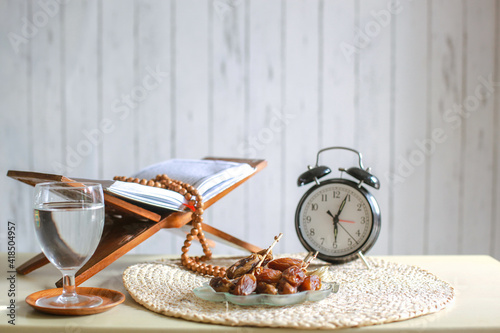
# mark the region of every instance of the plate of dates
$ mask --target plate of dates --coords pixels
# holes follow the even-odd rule
[[[208,282],[197,288],[193,289],[194,294],[200,298],[208,301],[217,302],[222,302],[226,301],[235,304],[245,306],[265,305],[276,306],[286,306],[301,303],[307,301],[318,301],[327,297],[332,293],[336,293],[339,289],[339,283],[322,282],[320,290],[311,290],[298,292],[291,294],[261,294],[254,292],[248,295],[236,295],[229,292],[217,292],[211,287],[209,282]]]
[[[268,249],[259,251],[237,261],[221,274],[213,277],[210,281],[197,288],[193,289],[194,294],[200,298],[208,301],[219,302],[226,301],[235,304],[244,306],[259,305],[286,306],[307,301],[318,301],[328,297],[331,293],[339,291],[339,284],[321,281],[326,267],[313,271],[307,271],[308,266],[318,253],[309,253],[304,260],[293,258],[274,258],[271,251],[272,247],[278,242],[282,235],[281,232]]]

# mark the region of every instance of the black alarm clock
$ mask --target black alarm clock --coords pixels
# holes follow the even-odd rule
[[[361,153],[353,149],[344,147],[329,147],[320,150],[317,154],[316,165],[311,167],[298,178],[298,187],[314,183],[305,193],[298,204],[295,217],[295,228],[301,243],[309,251],[318,253],[318,258],[331,263],[344,263],[360,257],[368,265],[363,256],[374,244],[380,234],[381,220],[381,215],[379,206],[373,195],[364,186],[380,189],[379,179],[370,173],[370,168],[364,168]],[[319,180],[332,172],[328,166],[318,166],[319,156],[322,152],[336,149],[347,150],[356,153],[359,159],[359,167],[339,168],[341,172],[341,177],[324,180]],[[344,172],[354,180],[342,178]]]

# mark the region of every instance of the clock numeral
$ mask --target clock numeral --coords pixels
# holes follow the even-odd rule
[[[348,238],[348,246],[352,246],[353,243],[351,238]]]
[[[323,245],[325,240],[325,238],[321,238],[321,245]]]
[[[313,211],[317,211],[318,209],[318,204],[317,203],[313,203],[311,206],[311,210]]]
[[[316,229],[312,228],[310,230],[310,235],[313,236],[315,235],[315,230]]]
[[[356,232],[356,234],[359,238],[361,235],[359,228]]]
[[[361,216],[361,221],[360,222],[361,224],[365,224],[366,220],[367,219],[363,216],[362,218]]]
[[[359,203],[357,205],[357,211],[362,211],[362,205],[363,204]]]
[[[327,194],[321,194],[321,201],[326,202],[327,200]]]
[[[333,191],[333,198],[335,199],[340,198],[340,191]]]
[[[333,248],[336,249],[338,247],[337,243],[334,242],[333,244]]]
[[[306,216],[305,219],[307,223],[311,222],[311,216]]]

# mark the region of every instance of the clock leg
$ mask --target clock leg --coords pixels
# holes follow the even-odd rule
[[[371,269],[371,268],[370,264],[369,264],[361,251],[357,252],[358,256],[363,262],[367,268],[367,269]]]

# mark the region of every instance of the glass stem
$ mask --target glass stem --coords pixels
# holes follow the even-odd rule
[[[75,281],[75,277],[74,273],[69,273],[71,274],[63,274],[63,288],[62,297],[68,300],[77,296],[76,289]]]

